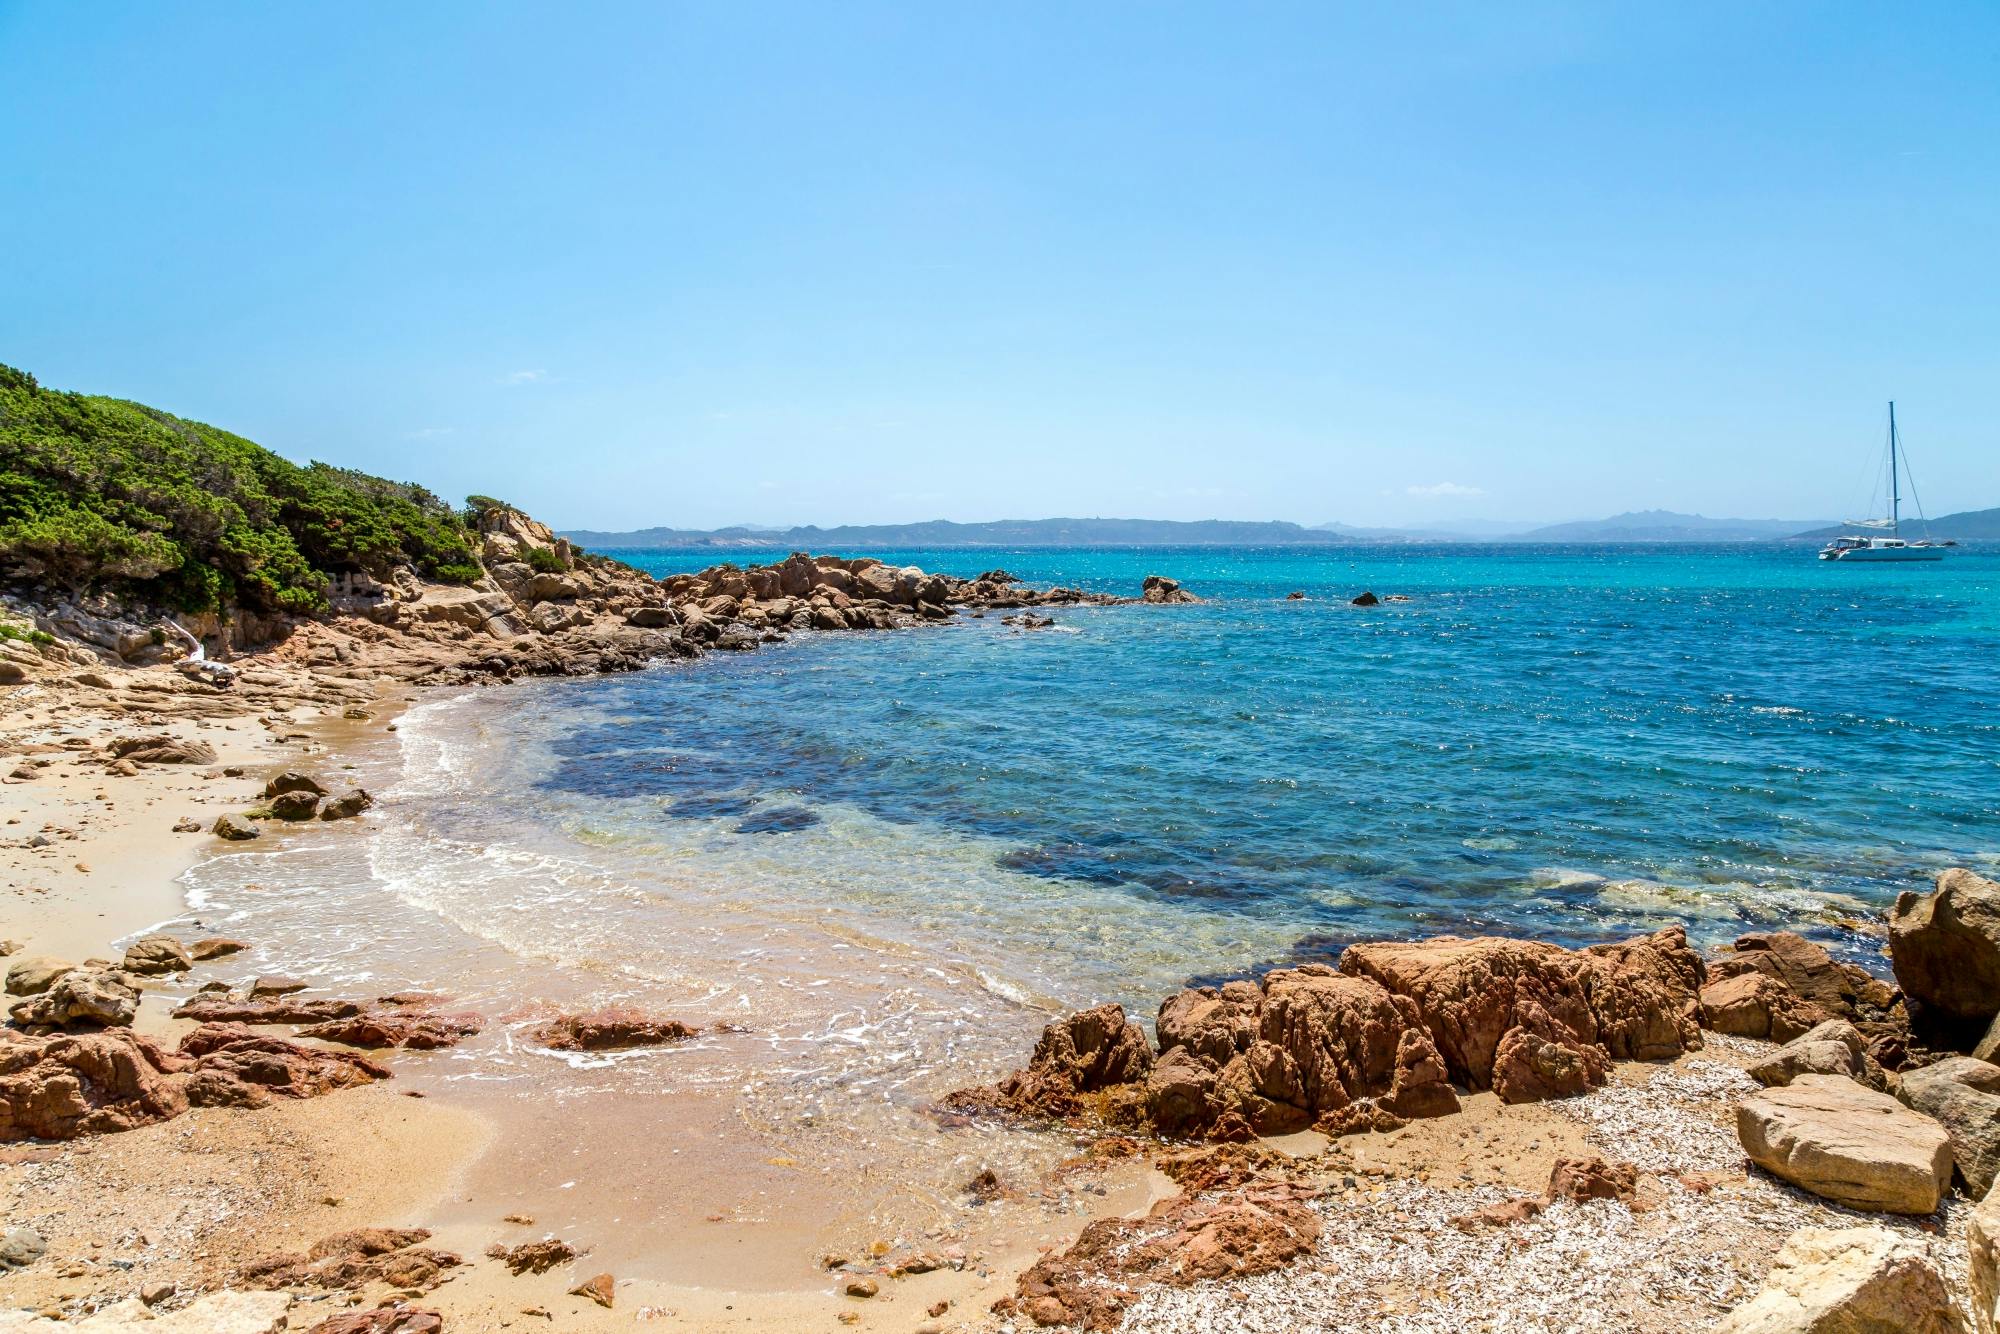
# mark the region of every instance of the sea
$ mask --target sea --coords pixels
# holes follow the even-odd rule
[[[1374,937],[1511,934],[1582,945],[1682,922],[1705,949],[1749,930],[1799,929],[1835,953],[1886,973],[1881,912],[1943,867],[2000,873],[2000,548],[1963,547],[1939,564],[1851,566],[1787,545],[932,549],[868,554],[966,577],[999,567],[1031,584],[1135,595],[1146,574],[1170,575],[1201,604],[1057,607],[1047,629],[1004,624],[1000,612],[905,631],[801,633],[753,652],[715,653],[624,675],[429,696],[342,754],[379,797],[367,839],[334,825],[235,849],[198,866],[188,878],[189,922],[257,941],[260,963],[339,993],[430,986],[503,1021],[407,1075],[528,1117],[599,1094],[683,1095],[719,1135],[747,1134],[770,1154],[850,1184],[896,1156],[935,1165],[926,1108],[951,1087],[992,1078],[1024,1058],[1036,1032],[1055,1013],[1115,1000],[1148,1021],[1172,990],[1301,963]],[[538,1012],[584,1004],[629,1003],[704,1024],[709,1035],[681,1048],[618,1058],[562,1056],[535,1047],[525,1027]],[[705,1205],[660,1202],[675,1176],[648,1179],[610,1149],[574,1144],[559,1162],[524,1146],[489,1180],[542,1214],[581,1175],[631,1178],[621,1236]],[[939,1167],[910,1166],[812,1225],[894,1215],[913,1201],[944,1211],[965,1153]],[[606,551],[655,575],[783,558],[785,551]],[[810,1213],[775,1175],[765,1207]]]

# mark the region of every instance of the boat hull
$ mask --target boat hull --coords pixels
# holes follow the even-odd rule
[[[1846,562],[1864,562],[1873,563],[1930,562],[1943,560],[1945,553],[1940,549],[1903,547],[1899,548],[1855,548],[1832,555],[1828,558]]]

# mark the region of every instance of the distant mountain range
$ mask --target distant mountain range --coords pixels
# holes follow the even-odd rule
[[[733,548],[784,548],[819,551],[882,548],[1129,546],[1285,546],[1449,542],[1592,543],[1710,543],[1825,540],[1843,530],[1825,520],[1735,519],[1653,510],[1620,514],[1605,519],[1536,525],[1495,520],[1457,520],[1422,528],[1359,527],[1332,522],[1311,527],[1283,521],[1183,521],[1095,518],[1061,518],[965,523],[942,520],[905,524],[778,528],[744,524],[709,531],[660,527],[624,532],[573,530],[561,535],[588,549]],[[1930,534],[1940,539],[2000,540],[2000,508],[1949,515],[1928,521]]]
[[[1335,544],[1353,540],[1337,533],[1287,522],[1189,521],[1088,518],[1053,518],[969,523],[940,520],[892,525],[809,526],[780,529],[745,525],[710,531],[652,528],[629,532],[573,531],[561,535],[589,549],[633,548],[787,546],[800,550],[980,546],[1026,547],[1220,545],[1298,545]]]

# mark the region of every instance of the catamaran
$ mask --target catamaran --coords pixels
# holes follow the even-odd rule
[[[1901,479],[1905,465],[1901,462],[1894,404],[1892,400],[1889,405],[1888,478],[1889,515],[1885,518],[1847,520],[1846,526],[1870,530],[1887,530],[1887,536],[1841,535],[1830,542],[1818,553],[1821,560],[1883,562],[1937,561],[1943,559],[1946,547],[1955,546],[1955,542],[1933,542],[1926,538],[1908,542],[1900,536],[1900,503]],[[1918,523],[1924,523],[1919,503]]]

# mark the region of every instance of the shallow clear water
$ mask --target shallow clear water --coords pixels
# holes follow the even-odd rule
[[[1840,944],[1833,920],[1863,914],[1943,864],[1992,864],[2000,845],[2000,553],[1965,549],[1937,566],[1847,569],[1800,549],[1448,547],[1337,550],[911,551],[888,558],[967,575],[998,564],[1025,578],[1130,593],[1148,571],[1176,575],[1211,604],[1059,611],[1060,632],[1014,633],[992,618],[900,637],[821,636],[676,672],[590,683],[547,724],[543,794],[577,809],[614,795],[656,828],[691,818],[717,846],[793,843],[814,896],[953,932],[1009,905],[1038,916],[1043,896],[1111,913],[1109,947],[1075,938],[1067,963],[1102,985],[1092,966],[1104,952],[1144,955],[1147,979],[1230,972],[1380,933],[1500,930],[1587,941],[1677,916],[1711,939],[1756,923],[1800,918]],[[912,858],[974,845],[965,885],[923,894],[839,882],[844,849],[814,827],[773,835],[833,810],[893,825]],[[653,572],[689,568],[712,556],[621,552]],[[1362,588],[1412,599],[1367,610],[1345,605]]]

